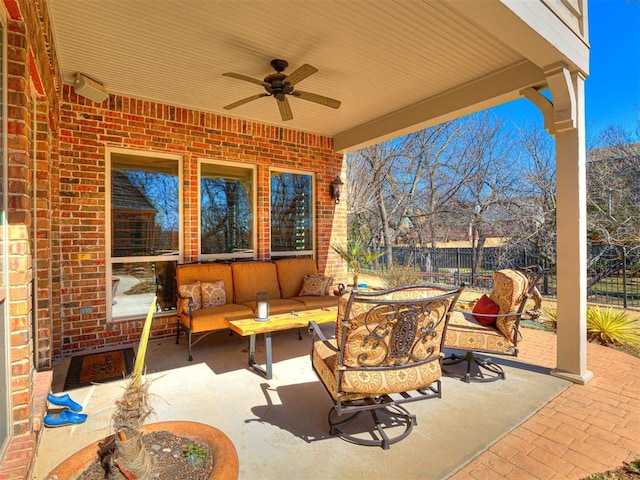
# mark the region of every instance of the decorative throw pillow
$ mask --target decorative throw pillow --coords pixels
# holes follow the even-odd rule
[[[325,277],[325,294],[323,295],[332,295],[331,287],[333,286],[334,282],[334,277]]]
[[[483,326],[487,326],[495,324],[497,318],[495,316],[491,316],[499,313],[499,306],[494,302],[485,294],[478,300],[472,311],[476,320]],[[485,314],[483,315],[474,315],[476,314]]]
[[[303,281],[303,284],[298,296],[322,296],[327,295],[327,291],[332,280],[333,279],[315,275],[306,275]]]
[[[209,308],[226,304],[226,296],[223,279],[212,283],[201,282],[202,308]]]
[[[201,281],[194,282],[196,283],[182,285],[178,288],[178,292],[181,297],[185,298],[189,298],[193,299],[193,310],[196,310],[202,308],[201,293]],[[181,314],[189,315],[188,301],[182,301],[183,305]]]

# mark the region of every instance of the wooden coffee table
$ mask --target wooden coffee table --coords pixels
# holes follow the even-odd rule
[[[336,320],[337,312],[337,307],[327,307],[329,308],[298,311],[283,314],[271,315],[268,321],[258,321],[253,318],[236,320],[227,320],[230,329],[235,332],[243,336],[250,336],[250,344],[248,358],[248,363],[251,368],[262,375],[267,379],[272,379],[272,350],[271,333],[275,331],[306,327],[312,321],[319,323],[328,323]],[[254,362],[255,353],[256,334],[264,334],[265,338],[265,368]]]

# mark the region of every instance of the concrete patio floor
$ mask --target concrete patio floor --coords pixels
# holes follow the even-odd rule
[[[443,378],[443,398],[409,404],[408,409],[417,414],[418,424],[410,436],[387,450],[353,445],[328,435],[326,417],[331,401],[311,370],[308,354],[310,340],[305,334],[300,342],[293,331],[274,333],[274,379],[266,380],[246,368],[247,339],[218,332],[194,347],[194,362],[188,362],[186,347],[168,339],[151,342],[147,360],[149,378],[153,379],[151,390],[156,396],[154,421],[174,419],[194,420],[212,424],[226,433],[235,444],[240,460],[240,478],[294,478],[335,479],[340,478],[459,479],[574,479],[619,466],[622,461],[634,459],[640,447],[640,359],[597,345],[589,345],[589,365],[596,377],[586,386],[572,385],[547,374],[555,364],[555,334],[526,329],[520,357],[500,359],[507,372],[507,380],[484,384],[465,384],[454,378]],[[91,418],[83,425],[44,430],[33,477],[38,480],[46,478],[46,473],[69,454],[108,434],[113,401],[121,394],[122,381],[74,389],[68,393],[83,405]],[[70,358],[65,358],[54,367],[54,392],[61,391]]]

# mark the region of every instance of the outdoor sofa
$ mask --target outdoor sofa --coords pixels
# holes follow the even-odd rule
[[[228,321],[256,317],[256,297],[259,292],[268,292],[269,298],[270,314],[274,315],[296,311],[333,307],[337,306],[339,297],[331,295],[333,278],[319,276],[315,260],[308,258],[296,258],[273,261],[253,261],[229,263],[198,263],[178,265],[176,269],[177,299],[177,344],[182,330],[187,333],[189,360],[192,360],[191,347],[209,334],[229,327]]]

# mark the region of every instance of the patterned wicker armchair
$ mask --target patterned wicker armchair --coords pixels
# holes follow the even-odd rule
[[[333,401],[333,405],[329,412],[330,433],[359,444],[381,446],[385,449],[409,435],[417,418],[399,404],[423,399],[440,397],[444,335],[451,311],[463,287],[455,288],[430,285],[413,285],[377,292],[353,292],[342,297],[339,304],[335,339],[328,340],[315,322],[309,325],[314,338],[311,354],[312,366]],[[361,413],[370,412],[374,425],[365,432],[359,431],[352,423]],[[390,426],[398,427],[401,433],[390,438],[384,429]]]
[[[494,284],[490,295],[484,295],[475,305],[472,311],[456,311],[452,313],[445,339],[445,348],[458,351],[467,351],[463,357],[454,353],[444,359],[445,366],[467,361],[467,368],[463,378],[464,382],[477,381],[492,381],[505,378],[504,369],[489,358],[477,357],[474,352],[518,356],[519,327],[521,318],[528,299],[533,295],[536,300],[535,309],[539,309],[540,296],[535,286],[542,275],[542,269],[538,266],[529,266],[520,271],[507,269],[494,272]],[[479,368],[472,376],[472,368],[475,363]],[[491,374],[486,375],[483,370]]]

